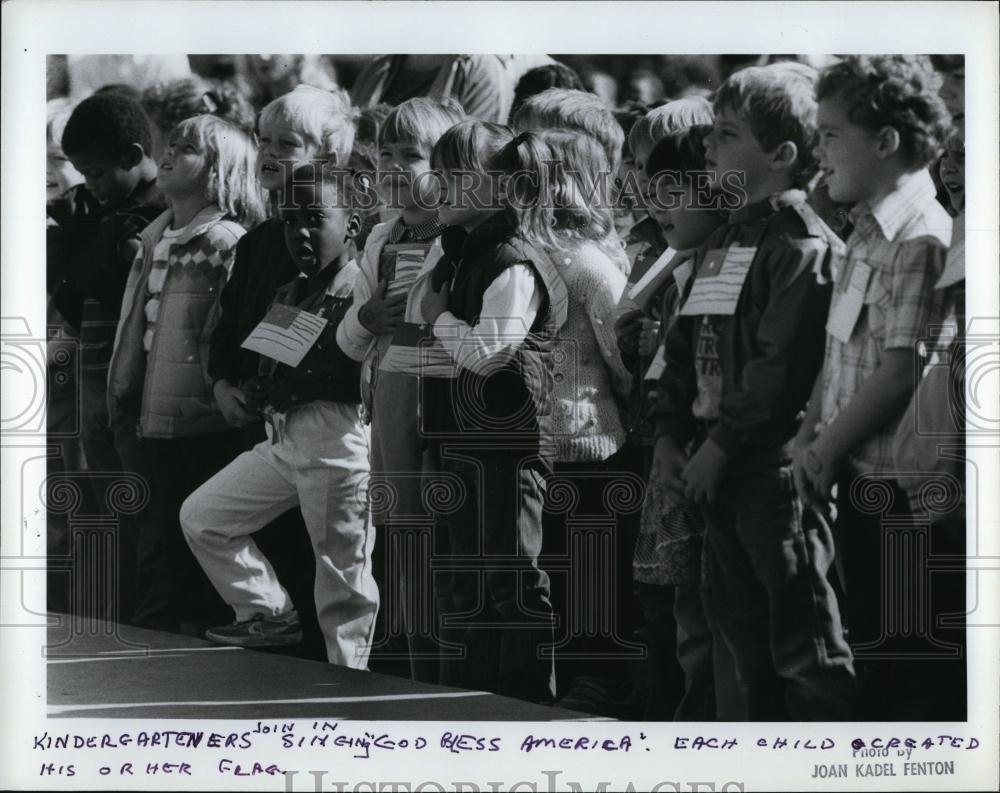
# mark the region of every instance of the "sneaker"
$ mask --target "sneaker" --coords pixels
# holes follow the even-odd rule
[[[205,636],[208,640],[221,644],[242,647],[259,647],[292,645],[302,642],[301,625],[296,611],[292,610],[280,617],[270,617],[258,612],[249,619],[210,629],[205,632]]]

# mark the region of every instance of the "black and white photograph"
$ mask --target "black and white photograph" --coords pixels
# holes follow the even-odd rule
[[[41,1],[4,4],[2,691],[0,779],[8,789],[443,790],[978,790],[997,785],[1000,355],[998,246],[997,3],[119,3]]]

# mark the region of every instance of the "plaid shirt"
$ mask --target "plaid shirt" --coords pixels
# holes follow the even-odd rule
[[[870,268],[860,309],[846,342],[834,337],[829,324],[823,373],[822,426],[830,425],[881,365],[885,350],[914,347],[931,332],[930,326],[941,320],[942,294],[933,288],[942,272],[951,235],[952,219],[935,199],[935,187],[926,168],[908,177],[901,187],[872,206],[862,201],[849,212],[854,228],[848,242],[844,261],[834,268],[834,292],[829,313],[832,320],[848,293],[848,286],[856,270]],[[898,417],[850,453],[849,461],[859,473],[884,473],[893,471],[892,444]]]

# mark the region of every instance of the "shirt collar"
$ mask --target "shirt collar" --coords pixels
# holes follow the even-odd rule
[[[418,224],[407,225],[400,217],[390,231],[386,244],[396,244],[405,238],[411,241],[426,241],[438,237],[446,227],[435,217]]]
[[[887,241],[892,242],[906,223],[915,215],[922,210],[926,202],[936,197],[936,189],[927,168],[921,170],[907,176],[899,187],[881,199],[873,205],[866,201],[860,202],[849,212],[856,225],[868,215],[876,223]]]
[[[447,228],[442,232],[441,241],[445,253],[452,259],[462,259],[488,249],[513,236],[515,227],[512,219],[504,209],[491,215],[471,231],[467,231],[464,227],[452,226]]]

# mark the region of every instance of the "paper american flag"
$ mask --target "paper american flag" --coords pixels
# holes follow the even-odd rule
[[[732,315],[735,311],[749,269],[757,250],[755,247],[741,247],[733,245],[726,249],[713,249],[707,252],[703,261],[698,265],[691,290],[680,312],[681,315],[691,316],[698,315]]]
[[[294,307],[276,303],[270,307],[266,315],[243,343],[241,347],[258,353],[292,367],[298,366],[326,327],[328,321],[321,317]]]

